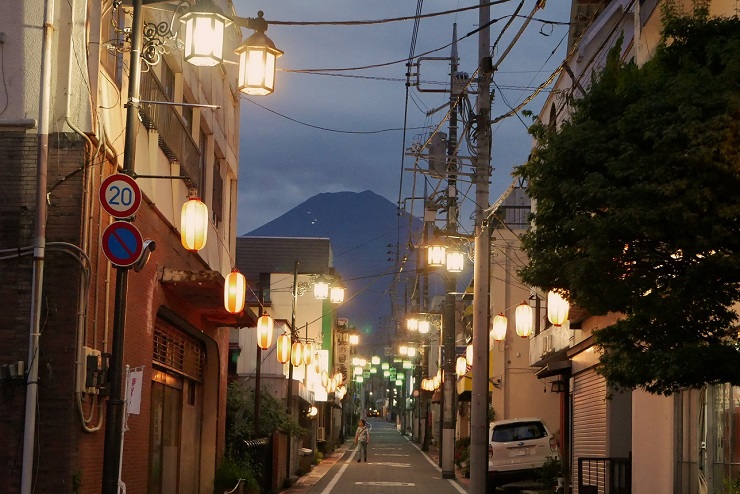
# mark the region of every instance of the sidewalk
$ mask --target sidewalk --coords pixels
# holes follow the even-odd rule
[[[317,465],[313,467],[311,471],[298,479],[294,485],[285,490],[281,491],[281,494],[292,494],[305,493],[313,486],[319,482],[342,457],[352,444],[351,440],[346,442],[330,453]],[[470,479],[464,477],[460,468],[455,466],[455,479],[467,492],[469,489]],[[428,456],[435,465],[439,465],[439,450],[437,446],[430,444],[427,452],[421,452]],[[419,447],[421,446],[416,443],[412,443]]]

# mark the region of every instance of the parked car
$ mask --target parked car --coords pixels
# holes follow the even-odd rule
[[[557,442],[543,421],[538,418],[519,418],[515,419],[495,421],[491,424],[489,430],[489,455],[488,466],[489,484],[493,487],[512,482],[532,479],[536,478],[536,470],[543,466],[548,457],[557,457]]]

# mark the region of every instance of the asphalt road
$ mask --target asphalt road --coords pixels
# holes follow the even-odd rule
[[[357,446],[353,445],[318,479],[311,485],[305,485],[300,488],[300,493],[321,494],[408,494],[417,493],[440,494],[466,494],[466,489],[455,479],[442,479],[441,473],[436,463],[420,450],[417,445],[398,432],[394,424],[388,423],[381,419],[371,418],[367,422],[371,427],[367,462],[357,463]]]

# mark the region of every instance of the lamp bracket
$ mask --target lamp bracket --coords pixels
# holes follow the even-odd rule
[[[158,105],[178,106],[185,107],[194,107],[216,109],[220,109],[223,108],[219,105],[192,103],[175,102],[161,101],[143,100],[137,99],[131,99],[132,103],[140,103]]]
[[[189,177],[180,175],[145,175],[133,173],[132,175],[135,180],[140,178],[145,179],[162,179],[183,180],[188,188],[194,188],[191,180]]]

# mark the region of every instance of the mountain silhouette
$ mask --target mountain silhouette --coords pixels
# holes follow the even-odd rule
[[[281,216],[243,236],[296,237],[330,238],[335,267],[347,287],[347,299],[338,310],[338,316],[349,318],[349,324],[362,332],[361,346],[370,346],[375,350],[389,345],[396,330],[392,310],[402,310],[407,286],[415,275],[416,261],[414,252],[408,248],[409,238],[417,238],[424,222],[405,213],[400,213],[396,205],[374,192],[368,190],[363,192],[342,192],[317,194]],[[416,233],[413,237],[409,235],[410,231]]]

